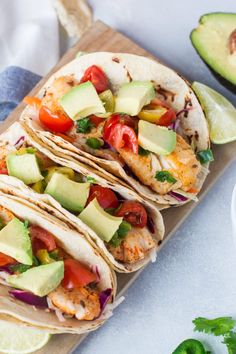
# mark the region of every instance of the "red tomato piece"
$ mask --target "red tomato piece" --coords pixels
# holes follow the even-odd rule
[[[107,140],[108,143],[113,147],[118,150],[121,148],[125,148],[131,151],[136,154],[138,154],[138,140],[136,135],[133,129],[129,126],[118,123],[112,126],[110,132],[109,138]]]
[[[103,209],[110,208],[118,208],[119,204],[118,198],[117,197],[113,191],[108,188],[102,187],[98,185],[91,185],[90,190],[89,199],[88,197],[87,204],[88,204],[96,197],[99,204]]]
[[[74,123],[69,117],[64,114],[60,112],[54,113],[48,108],[44,106],[42,106],[39,111],[39,119],[42,124],[48,129],[51,131],[58,133],[64,133],[71,129],[73,127]]]
[[[34,253],[41,249],[46,249],[50,252],[57,248],[56,243],[54,237],[51,233],[44,229],[39,226],[33,225],[29,227],[29,230],[32,242],[32,245]]]
[[[162,115],[155,124],[163,126],[168,126],[176,120],[176,115],[175,111],[171,108],[164,102],[157,98],[155,98],[155,99],[151,101],[150,107],[153,109],[154,109],[159,106],[163,107],[167,109],[167,112]]]
[[[98,280],[96,275],[93,273],[85,266],[78,261],[73,259],[66,259],[64,262],[64,277],[62,281],[62,286],[67,289],[72,289],[86,286],[87,285]]]
[[[108,79],[106,75],[102,69],[95,65],[93,65],[88,68],[87,69],[84,74],[80,81],[81,83],[89,81],[93,84],[98,94],[108,89],[109,87],[109,83]]]
[[[136,124],[135,120],[128,115],[126,114],[122,114],[116,113],[118,114],[114,114],[109,118],[107,119],[105,125],[104,124],[103,137],[105,141],[109,138],[109,137],[112,126],[118,123],[126,125],[132,127],[130,128],[135,128]]]
[[[4,159],[0,161],[0,174],[3,174],[8,175],[8,171],[6,163],[6,160]]]
[[[128,222],[132,225],[138,227],[142,228],[146,226],[147,222],[147,214],[146,210],[143,206],[143,205],[138,202],[132,201],[125,201],[120,208],[116,211],[115,215],[119,217],[122,217]]]
[[[98,117],[95,115],[91,115],[89,118],[92,124],[97,127],[100,123],[104,122],[105,120],[104,118]]]
[[[4,254],[5,253],[0,252],[0,266],[4,266],[10,264],[16,263],[16,260],[13,258],[9,256]]]
[[[157,122],[158,125],[164,126],[168,126],[176,120],[176,114],[175,112],[171,107],[164,115],[160,117],[160,118]]]

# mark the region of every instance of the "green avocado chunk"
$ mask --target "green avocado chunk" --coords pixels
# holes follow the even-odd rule
[[[88,81],[77,86],[73,88],[68,92],[60,99],[60,103],[64,110],[68,115],[71,119],[75,120],[86,117],[92,114],[99,113],[105,113],[105,109],[102,102],[99,97],[92,83]]]
[[[13,218],[0,232],[0,252],[12,257],[19,262],[28,265],[32,265],[33,261],[31,242],[28,230],[25,226],[23,222],[16,218]]]
[[[116,217],[111,215],[103,210],[95,197],[81,213],[79,216],[80,219],[93,230],[94,230],[99,237],[103,240],[107,242],[111,240],[115,233],[118,229],[123,219],[122,217]]]
[[[35,267],[28,270],[23,273],[16,275],[11,275],[6,279],[7,283],[16,288],[23,290],[29,291],[36,295],[40,296],[40,297],[48,295],[49,293],[59,286],[64,276],[64,261],[58,261],[48,264]]]
[[[64,207],[69,210],[75,212],[81,212],[85,205],[89,196],[90,184],[89,182],[84,183],[80,183],[70,180],[67,176],[57,172],[54,172],[45,190],[45,194],[49,194],[55,199]]]
[[[138,124],[138,139],[139,145],[143,148],[159,155],[167,155],[171,153],[175,149],[176,143],[176,133],[173,131],[165,127],[156,125],[143,120],[140,120]]]
[[[193,45],[202,59],[217,73],[234,85],[236,85],[236,51],[235,47],[236,25],[236,13],[211,13],[201,16],[198,27],[192,31],[190,37]]]
[[[119,112],[126,113],[132,116],[137,115],[145,105],[149,104],[155,96],[155,92],[153,84],[149,81],[131,81],[133,82],[123,84],[119,89],[117,95],[115,102],[115,112]]]
[[[8,155],[6,159],[7,167],[9,175],[17,178],[24,182],[26,184],[32,184],[37,182],[43,179],[44,178],[41,174],[37,159],[35,155],[35,154],[30,153],[26,153],[21,155],[13,154]]]

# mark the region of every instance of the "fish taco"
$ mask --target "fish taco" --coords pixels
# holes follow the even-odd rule
[[[0,136],[1,143],[0,150],[0,189],[6,193],[26,199],[63,221],[68,222],[81,233],[83,234],[93,247],[98,250],[114,269],[120,272],[129,272],[136,271],[155,258],[156,252],[164,236],[164,228],[162,216],[156,206],[151,202],[144,199],[132,190],[112,181],[108,181],[90,166],[85,165],[69,156],[58,152],[57,147],[47,146],[36,136],[31,136],[21,123],[16,123]]]
[[[50,140],[59,146],[64,152],[78,160],[84,159],[87,164],[103,169],[108,179],[113,175],[132,187],[141,195],[162,205],[179,205],[196,198],[208,173],[208,165],[212,158],[210,147],[208,126],[202,109],[194,93],[187,82],[173,70],[149,58],[128,54],[100,52],[82,55],[63,67],[48,80],[36,97],[26,97],[28,105],[20,118],[45,141]]]
[[[11,322],[21,321],[27,325],[34,326],[52,333],[84,333],[96,329],[109,317],[116,290],[116,279],[114,273],[96,250],[88,243],[83,234],[80,234],[68,224],[47,213],[28,201],[13,195],[7,194],[0,190],[0,219],[1,223],[0,238],[0,318],[5,317]]]

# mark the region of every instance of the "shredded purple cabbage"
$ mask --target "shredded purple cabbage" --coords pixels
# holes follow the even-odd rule
[[[188,200],[188,198],[178,193],[171,191],[167,194],[169,195],[176,199],[178,201],[183,202]]]
[[[23,143],[25,139],[25,137],[23,136],[21,136],[14,145],[15,149],[16,148],[22,147],[21,146]]]
[[[100,303],[101,313],[102,313],[108,302],[110,298],[112,293],[112,289],[110,288],[107,289],[103,291],[99,294],[99,299]]]
[[[153,234],[155,233],[155,227],[154,222],[151,216],[149,215],[148,214],[147,221],[147,227],[149,231]]]
[[[9,274],[13,274],[14,273],[11,269],[10,267],[14,264],[10,264],[8,265],[0,266],[0,271],[3,271],[8,273]]]
[[[30,292],[22,290],[12,289],[14,290],[10,290],[9,293],[11,295],[17,299],[28,304],[33,306],[47,308],[48,306],[46,296],[42,297],[37,296]]]

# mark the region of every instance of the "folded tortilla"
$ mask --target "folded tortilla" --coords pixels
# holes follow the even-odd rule
[[[187,82],[179,75],[171,69],[152,59],[131,54],[101,52],[97,53],[86,54],[77,58],[53,74],[38,93],[38,97],[42,98],[45,92],[53,82],[55,78],[67,75],[73,75],[74,78],[80,80],[86,69],[92,65],[96,65],[103,69],[109,79],[112,91],[115,93],[121,84],[132,81],[153,81],[158,96],[178,113],[178,132],[189,144],[193,149],[195,153],[209,148],[210,143],[207,123],[201,106],[197,98]],[[42,139],[49,145],[51,140],[62,151],[67,155],[98,169],[102,168],[104,175],[108,179],[113,178],[117,181],[117,177],[124,183],[128,184],[142,196],[159,204],[168,206],[173,205],[179,205],[191,200],[196,200],[196,194],[177,189],[170,193],[161,195],[142,183],[127,172],[119,162],[95,156],[77,147],[70,142],[65,140],[61,137],[47,131],[38,123],[37,116],[37,112],[28,105],[21,115],[21,120],[26,124]],[[208,164],[204,164],[197,176],[196,189],[200,191],[208,172]]]
[[[85,165],[69,156],[58,151],[57,146],[46,146],[44,142],[39,139],[39,136],[31,135],[25,126],[17,122],[13,125],[4,133],[0,136],[1,146],[11,152],[15,147],[21,141],[35,148],[53,161],[59,165],[68,167],[81,174],[86,177],[91,177],[95,180],[97,184],[103,187],[109,188],[120,195],[122,199],[127,200],[136,201],[140,203],[144,206],[148,213],[151,226],[150,236],[154,241],[155,245],[150,252],[147,252],[143,258],[133,263],[124,263],[116,260],[103,241],[98,235],[75,215],[64,208],[53,198],[49,195],[36,193],[33,189],[26,185],[21,181],[14,177],[6,175],[0,175],[0,190],[11,195],[23,198],[38,206],[52,215],[76,228],[89,241],[93,248],[100,252],[105,259],[113,268],[119,272],[132,272],[141,268],[151,260],[154,260],[158,247],[161,243],[164,235],[164,226],[162,217],[156,205],[140,196],[131,189],[117,183],[113,180],[106,180],[103,175],[89,166]]]

